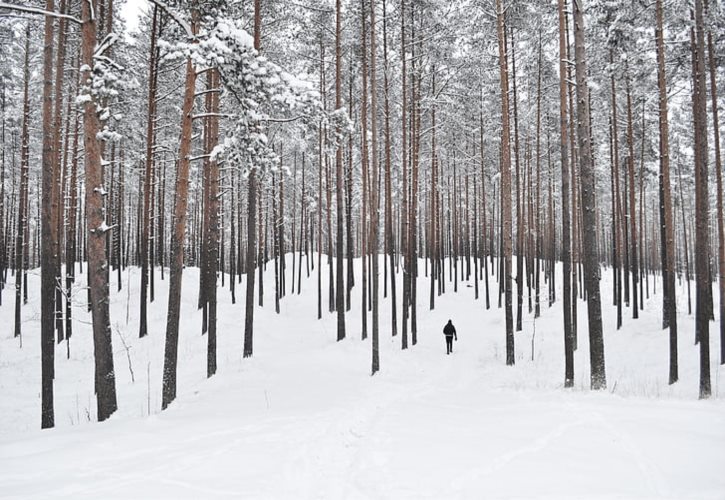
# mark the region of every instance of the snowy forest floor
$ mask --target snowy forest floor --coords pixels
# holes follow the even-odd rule
[[[457,294],[449,282],[434,311],[428,311],[429,283],[421,260],[418,299],[418,344],[402,352],[400,336],[390,337],[390,298],[381,302],[380,372],[371,378],[371,339],[361,341],[360,286],[353,288],[353,308],[347,315],[347,339],[336,343],[336,317],[327,312],[327,267],[323,258],[323,319],[318,321],[316,275],[302,282],[303,295],[290,295],[291,260],[288,254],[288,295],[281,300],[281,314],[274,313],[274,267],[265,272],[265,306],[255,312],[254,357],[242,360],[244,283],[237,285],[237,303],[232,305],[227,288],[219,291],[218,374],[206,380],[206,337],[201,335],[201,312],[197,310],[198,268],[184,270],[177,399],[166,412],[159,411],[168,281],[156,280],[156,300],[149,307],[149,337],[138,340],[138,269],[124,271],[121,293],[113,272],[111,313],[119,410],[107,423],[95,424],[92,340],[81,275],[74,298],[75,328],[66,360],[66,343],[56,346],[55,429],[40,432],[39,272],[30,272],[29,303],[23,309],[23,348],[12,336],[14,298],[11,285],[4,292],[0,323],[6,325],[0,336],[0,497],[31,498],[360,498],[725,498],[725,372],[719,364],[718,323],[711,323],[712,400],[698,401],[699,348],[694,345],[694,317],[687,315],[686,289],[678,290],[680,382],[668,387],[668,332],[660,329],[661,295],[651,293],[639,320],[631,320],[631,309],[624,309],[624,328],[616,331],[616,310],[611,304],[611,270],[603,270],[602,288],[608,390],[589,392],[589,360],[585,302],[578,301],[579,347],[575,354],[576,387],[563,389],[564,367],[561,300],[549,308],[542,294],[542,316],[534,322],[525,297],[523,331],[516,334],[516,366],[505,366],[504,311],[497,308],[497,287],[491,279],[491,310],[485,310],[483,281],[478,302],[472,284],[460,283]],[[442,328],[449,317],[458,329],[453,355],[446,356]],[[561,277],[557,278],[557,298],[561,297]]]

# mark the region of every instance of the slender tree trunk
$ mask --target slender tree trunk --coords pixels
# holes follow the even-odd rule
[[[621,194],[618,130],[616,91],[615,77],[612,72],[610,79],[611,79],[612,113],[612,138],[613,150],[614,190],[616,218],[617,225],[616,238],[617,256],[618,256],[616,292],[617,302],[617,329],[620,329],[622,325],[622,312],[623,298],[622,293],[623,289],[622,282],[624,281],[625,296],[623,300],[628,301],[628,285],[629,281],[628,274],[628,251],[625,245],[627,228],[626,219],[622,205]],[[613,64],[613,54],[611,49],[609,55],[610,64]]]
[[[341,139],[339,139],[336,150],[336,267],[336,280],[337,340],[339,341],[345,338],[345,306],[343,254],[344,247],[343,234],[343,217],[344,213],[343,198],[343,148]],[[339,112],[342,108],[342,96],[341,73],[342,69],[341,50],[341,0],[336,0],[336,28],[335,51],[336,64],[335,83],[336,100],[335,107]],[[341,132],[338,127],[337,136]]]
[[[361,0],[362,77],[361,121],[362,139],[361,147],[362,151],[362,194],[361,221],[360,226],[362,245],[361,255],[362,267],[362,301],[361,305],[362,319],[362,340],[367,339],[367,304],[369,291],[367,261],[369,252],[368,241],[368,232],[369,228],[367,220],[368,202],[368,171],[367,104],[368,85],[367,46],[366,5],[365,0]]]
[[[346,180],[345,184],[346,192],[346,241],[347,263],[346,302],[346,310],[349,311],[351,307],[351,291],[354,284],[354,249],[353,234],[352,211],[352,203],[353,197],[352,193],[353,187],[353,134],[349,134],[348,141],[348,159],[346,167]],[[348,114],[352,119],[353,111],[353,83],[352,58],[350,59],[349,94],[349,105]],[[304,177],[304,165],[303,167],[303,179]]]
[[[108,264],[106,252],[106,225],[104,205],[105,190],[103,184],[101,145],[97,137],[100,126],[96,110],[97,104],[93,98],[84,103],[84,133],[85,179],[86,185],[85,200],[88,235],[87,245],[88,261],[88,276],[91,300],[95,365],[95,388],[97,399],[97,414],[99,422],[104,420],[117,410],[114,367],[109,310],[109,285]],[[82,31],[82,61],[85,68],[93,67],[96,44],[96,23],[91,13],[90,0],[85,0],[82,4],[82,17],[84,21]],[[92,77],[87,68],[83,73],[83,82]]]
[[[66,44],[66,20],[62,17],[59,21],[56,58],[54,110],[53,119],[53,173],[54,179],[51,193],[53,208],[52,215],[53,219],[52,223],[56,226],[56,232],[54,256],[55,262],[55,329],[57,333],[57,342],[60,343],[64,339],[63,304],[63,287],[61,273],[61,264],[62,250],[61,246],[63,213],[61,200],[63,195],[61,187],[62,183],[62,165],[61,160],[62,138],[62,115],[64,72]],[[59,7],[61,13],[66,11],[66,0],[61,0]]]
[[[53,170],[52,116],[53,90],[53,40],[54,20],[53,16],[45,16],[43,62],[44,69],[43,78],[43,92],[42,121],[44,125],[42,145],[42,189],[43,195],[40,202],[42,206],[41,227],[41,239],[42,243],[41,254],[41,428],[54,427],[53,391],[54,369],[55,267],[54,268],[57,236],[57,225],[54,225],[52,212]],[[47,11],[54,11],[54,0],[46,0],[45,7]]]
[[[391,324],[392,336],[397,336],[397,313],[396,274],[394,270],[394,244],[392,202],[391,159],[390,107],[389,102],[389,78],[387,26],[387,11],[386,0],[382,1],[383,12],[383,46],[384,68],[384,103],[385,125],[385,220],[385,249],[389,260],[390,274],[391,306]]]
[[[695,249],[697,297],[696,310],[696,336],[700,345],[700,399],[711,397],[709,338],[709,324],[710,314],[708,297],[711,291],[709,268],[710,247],[709,242],[709,199],[708,176],[708,151],[705,60],[704,59],[704,26],[702,0],[695,0],[695,41],[693,67],[693,109],[695,141],[696,227]]]
[[[522,215],[521,172],[519,157],[518,108],[516,77],[516,64],[514,32],[511,28],[511,47],[513,98],[514,138],[514,145],[516,176],[516,235],[517,273],[516,277],[517,295],[516,318],[516,331],[522,331],[523,276],[523,225],[524,219]]]
[[[541,89],[542,67],[542,52],[541,31],[539,31],[538,61],[537,66],[537,96],[536,119],[536,207],[535,248],[535,256],[536,260],[535,277],[535,299],[534,318],[540,317],[540,264],[542,256],[541,218],[541,210],[540,193],[541,189],[540,166],[541,153],[540,149],[541,119]]]
[[[630,265],[632,280],[632,309],[633,319],[637,319],[639,310],[637,290],[638,274],[637,240],[635,202],[634,152],[633,145],[633,128],[631,95],[628,71],[627,69],[626,87],[627,99],[627,134],[628,156],[629,186],[629,217],[630,239]]]
[[[192,118],[195,94],[196,72],[194,64],[189,58],[186,63],[185,90],[182,111],[181,134],[179,149],[174,205],[174,221],[169,263],[169,271],[170,277],[163,376],[162,401],[162,409],[166,409],[176,396],[176,381],[181,289],[184,253],[184,240],[186,229],[190,160],[192,137]],[[192,28],[196,33],[198,13],[195,2],[192,7]]]
[[[574,1],[576,80],[578,135],[579,145],[584,227],[590,228],[583,232],[584,244],[584,280],[587,296],[591,375],[591,388],[595,390],[606,389],[606,380],[599,281],[600,268],[598,258],[597,231],[593,230],[596,226],[596,179],[594,165],[592,160],[589,100],[587,77],[587,65],[585,47],[585,30],[582,0]]]
[[[73,137],[71,167],[71,174],[69,190],[68,219],[68,233],[66,239],[66,336],[68,340],[72,335],[72,287],[75,281],[75,263],[77,259],[77,235],[78,213],[78,152],[79,118],[78,113],[74,113]],[[27,179],[25,197],[27,201]],[[19,288],[17,291],[17,298],[19,301]],[[27,224],[27,211],[25,214],[26,219],[25,224]]]
[[[376,52],[376,33],[375,29],[376,19],[376,0],[371,0],[370,7],[371,16],[370,20],[371,56],[371,94],[372,162],[373,169],[372,182],[371,236],[372,262],[372,375],[380,370],[379,351],[379,262],[378,239],[379,229],[378,225],[379,217],[379,172],[377,138],[377,105]]]
[[[257,254],[257,242],[256,213],[258,185],[257,180],[258,173],[256,168],[251,168],[248,176],[247,233],[246,272],[245,322],[243,348],[243,357],[251,357],[253,353],[254,302],[254,290],[255,270]],[[254,0],[254,47],[256,51],[261,51],[261,0]]]
[[[570,178],[568,158],[568,135],[567,131],[568,121],[567,102],[568,98],[567,83],[565,76],[567,72],[566,66],[567,62],[566,57],[567,51],[565,9],[564,0],[558,0],[559,28],[560,116],[560,144],[562,181],[561,187],[562,232],[561,255],[563,263],[563,301],[565,360],[565,387],[572,387],[574,382],[574,367],[573,362],[574,340],[571,322],[571,289],[570,218],[569,202],[570,190]]]
[[[405,18],[406,14],[406,0],[401,0],[401,49],[402,69],[401,73],[402,107],[402,188],[401,237],[400,254],[404,256],[403,265],[402,325],[401,349],[408,349],[408,324],[410,277],[410,264],[407,251],[408,245],[409,223],[408,214],[408,148],[407,85],[407,53]]]
[[[502,217],[504,261],[504,272],[502,277],[505,287],[506,356],[506,364],[511,366],[515,364],[512,304],[512,279],[511,275],[512,245],[511,192],[510,152],[509,141],[510,131],[508,105],[508,76],[505,34],[504,12],[501,0],[496,0],[499,59],[502,110],[501,171]]]
[[[660,210],[661,222],[660,226],[663,234],[662,256],[663,294],[665,302],[663,323],[669,327],[669,385],[678,381],[677,314],[675,280],[675,247],[669,166],[669,146],[667,84],[666,79],[663,25],[663,0],[656,0],[656,31],[659,103],[659,131],[660,181],[661,205]]]
[[[211,157],[207,166],[209,170],[208,175],[209,189],[206,209],[208,213],[206,229],[207,248],[206,265],[205,269],[207,273],[205,281],[206,290],[205,294],[208,310],[207,378],[217,373],[217,273],[219,266],[219,242],[220,238],[219,215],[219,167],[217,161]],[[219,94],[212,91],[209,95],[209,110],[212,115],[209,119],[209,137],[206,154],[210,154],[218,143],[219,125]],[[219,74],[215,69],[208,73],[207,81],[209,89],[214,91],[219,85]]]
[[[716,195],[717,201],[718,252],[719,290],[720,347],[720,364],[725,364],[725,233],[723,196],[722,167],[717,97],[716,64],[711,30],[708,29],[707,38],[711,96],[714,140],[717,191]],[[704,9],[708,10],[708,4],[706,0]]]
[[[146,159],[144,183],[144,194],[143,229],[141,245],[141,278],[140,301],[139,337],[144,337],[148,334],[147,315],[147,301],[149,266],[149,232],[152,221],[150,217],[150,212],[152,181],[154,174],[154,132],[156,117],[156,76],[157,72],[156,53],[156,44],[158,9],[154,5],[152,20],[149,71],[148,106],[146,149]]]
[[[22,333],[21,328],[22,321],[21,314],[21,296],[24,262],[23,263],[24,247],[28,245],[26,234],[26,228],[28,221],[28,195],[29,173],[29,124],[30,116],[29,93],[30,71],[29,65],[30,49],[30,22],[27,22],[24,61],[23,108],[23,119],[21,137],[20,183],[18,209],[18,221],[16,234],[15,255],[15,311],[14,336],[20,338]]]

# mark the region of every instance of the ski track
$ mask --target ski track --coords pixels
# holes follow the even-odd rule
[[[642,448],[636,445],[633,438],[625,431],[617,427],[609,420],[603,416],[601,412],[594,409],[590,405],[586,409],[577,401],[571,398],[567,398],[566,402],[569,407],[574,409],[579,413],[587,416],[589,421],[595,421],[608,433],[614,438],[614,442],[628,454],[634,461],[644,481],[652,493],[658,497],[666,497],[670,488],[665,477],[656,464],[648,458]]]
[[[240,302],[233,306],[220,294],[219,374],[205,380],[205,338],[198,335],[200,315],[196,308],[196,270],[188,270],[182,305],[186,319],[180,331],[178,398],[167,411],[146,417],[146,396],[154,407],[160,403],[162,336],[134,339],[136,325],[115,325],[128,341],[136,373],[136,386],[128,380],[126,353],[114,334],[120,412],[107,423],[61,428],[18,437],[4,427],[0,450],[0,497],[31,498],[136,498],[144,496],[186,498],[382,499],[511,498],[725,498],[725,481],[711,472],[725,465],[725,437],[717,392],[722,373],[715,363],[712,402],[696,402],[697,351],[691,345],[692,321],[683,315],[680,350],[681,381],[674,388],[659,384],[666,367],[666,338],[660,335],[658,316],[647,307],[637,324],[625,319],[625,329],[615,332],[605,315],[608,376],[618,395],[588,391],[588,339],[583,334],[575,359],[575,388],[564,391],[560,383],[563,367],[559,309],[543,306],[541,319],[524,318],[524,331],[515,333],[516,366],[506,367],[502,311],[497,309],[494,286],[491,311],[485,309],[483,296],[473,303],[473,289],[461,284],[458,295],[437,296],[435,311],[419,300],[417,345],[401,350],[401,334],[389,336],[389,300],[382,301],[380,321],[381,371],[370,377],[370,339],[360,342],[358,286],[353,291],[353,308],[347,316],[347,339],[336,343],[334,313],[316,321],[316,286],[307,286],[304,295],[287,295],[283,315],[275,315],[268,300],[255,319],[255,357],[240,360]],[[39,381],[37,372],[15,370],[40,361],[31,321],[24,351],[0,338],[0,390],[22,404],[9,406],[3,424],[39,410],[38,396],[26,397]],[[92,351],[82,329],[87,328],[80,309],[70,361],[58,358],[58,420],[91,408]],[[664,461],[647,446],[682,428],[687,451],[704,450],[703,458],[677,456],[676,446],[654,447],[669,454]],[[450,316],[460,336],[448,357],[441,329]],[[111,301],[117,319],[125,315],[127,289]],[[149,311],[154,332],[163,332],[164,315]],[[659,417],[658,410],[666,410],[662,423],[649,430],[646,419]],[[160,281],[156,302],[164,303],[166,281]],[[557,485],[580,474],[572,490]],[[534,360],[531,356],[531,327],[536,327]],[[33,295],[24,315],[32,314],[36,299]],[[578,317],[585,332],[586,307]],[[147,363],[150,367],[151,389],[147,395]],[[268,271],[264,289],[274,290]],[[709,426],[700,433],[698,416]],[[596,454],[589,455],[589,446],[599,446]],[[608,467],[602,480],[597,467]]]

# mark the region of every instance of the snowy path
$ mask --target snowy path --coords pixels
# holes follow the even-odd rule
[[[125,329],[137,381],[131,384],[125,351],[116,343],[120,410],[107,424],[67,425],[65,415],[85,412],[87,394],[78,380],[88,380],[92,363],[80,332],[75,342],[74,361],[58,359],[57,410],[60,428],[50,431],[25,431],[11,418],[37,419],[36,357],[29,340],[21,353],[5,338],[0,346],[0,402],[3,412],[0,440],[0,498],[308,498],[312,499],[425,498],[725,498],[725,405],[719,396],[710,401],[696,401],[697,350],[690,343],[688,325],[682,326],[681,383],[672,389],[661,381],[667,370],[658,330],[647,331],[658,319],[647,311],[635,328],[618,332],[607,329],[607,367],[611,390],[596,394],[588,392],[587,345],[583,335],[576,356],[577,384],[571,392],[561,389],[562,349],[558,327],[560,310],[543,308],[536,326],[534,362],[531,358],[533,322],[526,316],[523,332],[516,334],[517,366],[504,366],[502,317],[499,310],[484,311],[480,302],[468,301],[469,289],[439,298],[435,312],[419,307],[419,344],[401,352],[400,336],[392,338],[384,327],[381,334],[381,372],[370,377],[370,340],[360,342],[358,307],[348,314],[348,339],[334,342],[334,316],[326,314],[322,322],[315,321],[315,288],[305,282],[307,294],[284,298],[285,315],[278,316],[268,307],[258,311],[254,358],[241,361],[241,305],[232,306],[223,293],[220,315],[220,373],[208,382],[204,377],[205,338],[200,336],[194,303],[195,277],[192,269],[185,278],[184,308],[194,321],[185,322],[181,336],[179,398],[166,413],[157,411],[165,293],[159,293],[151,339],[135,340],[133,320]],[[460,334],[453,354],[446,357],[441,328],[451,316]],[[125,296],[113,302],[117,318],[125,308]],[[725,381],[713,363],[713,388]],[[383,303],[381,324],[387,325],[388,305]],[[152,416],[145,416],[147,397],[152,399]],[[23,372],[19,360],[31,365]]]

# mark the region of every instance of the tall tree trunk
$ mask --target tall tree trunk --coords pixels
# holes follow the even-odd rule
[[[656,33],[658,76],[659,106],[659,144],[660,166],[660,189],[661,197],[660,204],[661,230],[663,237],[662,254],[663,294],[665,302],[663,323],[669,327],[669,384],[675,383],[678,379],[677,322],[676,294],[675,283],[675,247],[669,166],[669,146],[667,84],[666,79],[663,25],[663,0],[656,0]]]
[[[183,274],[184,243],[187,215],[190,158],[192,142],[192,119],[196,82],[196,68],[189,58],[186,63],[185,90],[182,111],[181,134],[176,179],[174,206],[174,221],[170,252],[169,267],[170,278],[163,374],[162,403],[162,409],[166,409],[176,396],[176,380],[182,272]],[[196,3],[193,3],[191,15],[192,19],[192,30],[196,34],[198,13]]]
[[[207,222],[205,239],[207,240],[207,250],[205,270],[207,274],[205,281],[206,290],[205,297],[207,302],[208,314],[207,377],[210,377],[216,373],[217,362],[217,273],[219,266],[219,242],[220,238],[219,215],[219,167],[215,158],[210,158],[207,165],[209,189],[206,210],[208,214],[206,218]],[[208,72],[207,81],[208,90],[212,91],[209,95],[209,122],[207,148],[206,154],[211,154],[218,142],[219,126],[219,95],[216,91],[220,79],[218,71],[212,70]]]
[[[558,0],[559,30],[560,118],[560,137],[561,173],[562,177],[561,188],[562,230],[561,255],[563,263],[563,312],[565,356],[565,387],[573,387],[574,379],[574,361],[573,356],[574,340],[571,322],[571,292],[570,215],[569,204],[570,188],[569,184],[570,180],[568,157],[568,119],[567,104],[568,96],[566,76],[567,54],[565,9],[564,0]]]
[[[524,219],[522,215],[521,172],[519,156],[518,112],[516,76],[516,63],[514,33],[513,29],[510,30],[511,42],[512,79],[513,95],[514,141],[514,149],[516,176],[516,233],[517,273],[516,278],[517,294],[516,317],[516,331],[522,331],[523,276],[523,227]]]
[[[157,51],[156,46],[158,8],[154,6],[152,20],[149,71],[148,106],[146,148],[146,159],[144,183],[144,199],[143,224],[141,247],[141,278],[140,301],[139,337],[144,337],[148,334],[147,317],[147,301],[149,266],[149,233],[152,222],[150,216],[151,192],[154,173],[154,133],[156,117],[156,80],[157,68],[156,55]]]
[[[408,248],[410,267],[409,279],[410,283],[409,290],[411,344],[416,346],[417,340],[417,256],[418,192],[420,137],[420,71],[420,64],[416,64],[416,55],[415,48],[423,42],[416,40],[415,23],[415,4],[411,4],[411,109],[411,174],[409,208],[409,215],[410,219],[409,226]]]
[[[61,247],[62,231],[62,195],[61,188],[62,166],[61,159],[62,129],[63,79],[65,60],[66,38],[66,20],[62,17],[59,21],[57,44],[55,80],[54,89],[55,90],[53,121],[53,172],[54,180],[51,194],[53,207],[53,223],[56,227],[56,234],[54,255],[55,261],[55,326],[58,344],[64,339],[63,304],[63,288],[61,276],[61,257],[62,251]],[[59,6],[60,12],[65,12],[66,6],[66,0],[61,0]]]
[[[626,85],[627,103],[627,130],[628,160],[629,184],[629,217],[630,239],[630,265],[632,280],[632,309],[633,319],[637,319],[639,310],[637,290],[638,274],[637,242],[636,219],[634,163],[633,134],[633,128],[631,96],[629,74],[627,69]]]
[[[341,139],[339,139],[340,132],[339,127],[337,131],[338,141],[336,152],[336,278],[337,341],[345,339],[345,297],[343,257],[344,244],[343,237],[343,216],[344,212],[343,199],[343,148]],[[342,110],[342,97],[341,74],[342,69],[341,50],[341,0],[336,0],[336,28],[335,51],[336,64],[335,83],[336,100],[335,107],[338,112]]]
[[[596,179],[594,165],[592,160],[589,100],[587,77],[587,65],[585,47],[585,29],[582,0],[574,1],[576,80],[577,108],[577,127],[579,146],[581,179],[582,185],[583,219],[584,227],[588,229],[583,232],[584,246],[584,282],[586,286],[591,368],[591,389],[596,390],[606,389],[606,380],[599,281],[600,269],[598,257],[597,231],[592,229],[596,227]]]
[[[501,179],[503,244],[504,262],[504,272],[502,278],[505,288],[506,356],[506,365],[515,365],[512,304],[512,271],[511,267],[512,253],[511,185],[509,136],[510,138],[508,91],[508,74],[505,35],[504,11],[501,0],[496,0],[500,79],[501,91],[502,123],[501,154]]]
[[[371,18],[370,23],[371,42],[370,46],[371,54],[371,94],[372,162],[373,169],[372,182],[371,238],[372,262],[372,369],[373,376],[380,369],[379,352],[379,263],[378,240],[379,230],[378,226],[379,216],[379,172],[377,138],[377,110],[376,47],[376,33],[375,29],[376,17],[375,0],[371,0],[370,7]]]
[[[695,143],[696,225],[695,247],[697,304],[696,305],[696,336],[700,345],[700,399],[709,398],[711,393],[709,339],[709,295],[711,291],[709,268],[710,247],[709,242],[709,200],[708,177],[708,151],[705,61],[704,43],[704,25],[702,0],[695,0],[695,39],[694,56],[693,108]]]
[[[403,274],[402,319],[401,349],[408,349],[408,321],[410,278],[410,264],[407,251],[408,243],[408,227],[409,223],[408,214],[408,140],[407,64],[407,58],[406,53],[407,49],[405,20],[406,14],[406,0],[401,0],[401,49],[402,69],[401,73],[402,109],[402,182],[401,238],[400,254],[404,256],[403,263]]]
[[[537,64],[537,96],[536,119],[536,207],[535,248],[536,267],[535,270],[535,303],[534,318],[540,317],[540,266],[542,255],[541,214],[540,189],[541,185],[540,168],[541,153],[540,149],[541,119],[541,90],[542,68],[542,50],[541,31],[539,31],[538,61]]]
[[[42,120],[43,124],[42,157],[42,195],[40,202],[42,206],[41,225],[41,384],[41,428],[49,428],[54,426],[53,390],[54,370],[55,271],[55,256],[57,236],[57,225],[54,224],[52,197],[54,179],[53,174],[52,110],[53,96],[53,41],[54,17],[45,15],[43,61],[43,91]],[[47,11],[54,11],[54,0],[46,0],[45,6]],[[91,0],[85,0],[84,6]]]
[[[243,352],[243,357],[251,357],[253,353],[254,300],[254,286],[257,251],[256,207],[257,203],[257,179],[258,173],[255,168],[251,168],[248,177],[247,232],[246,277],[245,316]],[[261,0],[254,0],[254,47],[256,51],[261,51]]]
[[[385,230],[384,238],[385,240],[385,249],[389,260],[390,274],[391,300],[391,322],[392,336],[397,336],[397,309],[396,286],[396,274],[394,270],[394,244],[392,202],[391,159],[390,107],[389,104],[389,75],[387,33],[387,16],[386,0],[383,0],[382,4],[383,10],[383,46],[384,68],[384,103],[385,125]]]
[[[109,307],[109,287],[108,262],[106,252],[106,236],[107,228],[104,205],[103,168],[101,154],[101,145],[97,137],[100,127],[95,99],[89,99],[84,105],[84,129],[85,175],[86,188],[85,197],[87,228],[88,279],[90,291],[94,346],[95,368],[95,388],[97,399],[97,414],[99,422],[107,419],[117,408]],[[82,17],[84,21],[82,31],[82,65],[87,69],[82,73],[84,82],[91,78],[89,68],[94,66],[94,52],[96,48],[96,22],[92,15],[90,0],[85,0],[82,4]]]
[[[628,300],[628,296],[627,292],[629,280],[628,275],[628,251],[625,246],[626,236],[626,218],[622,207],[620,174],[619,155],[618,126],[615,77],[613,71],[610,77],[611,81],[612,133],[612,145],[613,149],[612,158],[612,166],[614,174],[614,180],[615,216],[617,260],[617,281],[616,286],[617,308],[617,329],[620,329],[622,325],[622,308],[623,298],[622,294],[623,288],[622,283],[624,279],[625,287],[625,296],[624,301]],[[613,63],[613,54],[610,49],[609,56],[610,65]]]
[[[69,189],[68,220],[68,231],[66,239],[66,336],[68,340],[72,335],[72,287],[75,281],[75,265],[77,258],[77,235],[78,213],[78,147],[79,125],[79,117],[78,113],[74,113],[73,138],[71,164],[71,173]],[[27,226],[27,210],[25,214],[26,219],[25,223]],[[27,199],[27,179],[25,198]],[[19,300],[19,289],[17,297]]]
[[[362,301],[361,305],[362,319],[362,332],[361,336],[363,340],[367,338],[367,304],[369,291],[367,261],[369,251],[368,242],[368,232],[369,228],[367,220],[368,204],[368,164],[367,109],[368,80],[367,51],[367,27],[366,22],[367,12],[365,0],[361,0],[361,22],[362,54],[362,88],[361,109],[362,153],[362,184],[361,217],[360,229],[362,243],[361,247],[362,275]]]
[[[28,21],[26,27],[26,34],[24,59],[23,106],[23,119],[21,135],[20,185],[18,207],[18,221],[16,230],[15,259],[15,310],[14,337],[21,337],[21,326],[22,322],[21,313],[21,296],[24,262],[23,263],[24,249],[28,244],[25,234],[28,221],[28,195],[29,173],[29,124],[30,116],[29,93],[30,70],[29,66],[30,48],[30,22]]]
[[[349,311],[351,307],[351,291],[354,284],[354,253],[353,230],[352,216],[353,184],[353,134],[349,134],[348,141],[348,156],[346,168],[346,180],[345,184],[346,194],[346,242],[347,264],[346,303],[346,310]],[[349,105],[348,114],[352,119],[353,111],[353,82],[354,74],[352,68],[352,58],[350,58],[349,83]],[[304,178],[304,164],[303,166],[303,180]],[[303,183],[303,192],[304,190],[304,181]]]
[[[722,167],[718,110],[717,99],[716,64],[711,30],[708,29],[707,37],[710,81],[714,140],[717,191],[716,195],[717,199],[718,254],[719,286],[719,308],[720,330],[720,363],[725,365],[725,234],[723,196]],[[709,7],[706,0],[705,5],[706,11]]]

